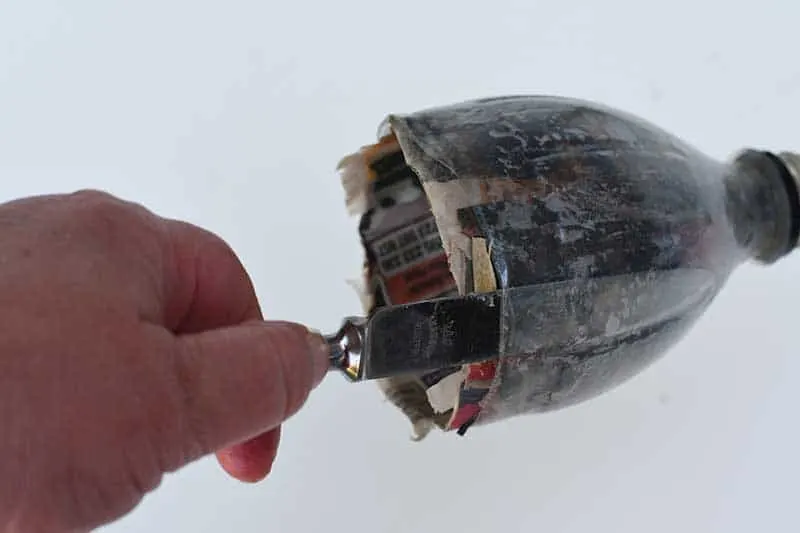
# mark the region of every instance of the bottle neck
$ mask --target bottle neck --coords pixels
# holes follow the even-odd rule
[[[788,254],[797,246],[800,233],[800,174],[800,158],[793,154],[776,155],[766,151],[746,150],[734,160],[725,183],[727,211],[738,243],[753,260],[766,264],[771,264]]]

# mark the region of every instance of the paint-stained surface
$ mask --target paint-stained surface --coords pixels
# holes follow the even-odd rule
[[[390,116],[387,121],[428,193],[461,294],[475,292],[470,282],[472,238],[485,239],[503,299],[501,322],[501,360],[490,369],[491,384],[468,414],[456,418],[455,425],[487,422],[522,413],[551,410],[580,402],[620,384],[643,369],[677,341],[705,309],[742,255],[734,239],[725,208],[725,167],[649,123],[619,111],[584,101],[556,97],[519,96],[470,101],[402,116]],[[462,396],[475,395],[473,388],[464,388]],[[465,397],[461,404],[475,404]]]

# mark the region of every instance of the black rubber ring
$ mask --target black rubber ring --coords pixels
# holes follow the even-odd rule
[[[789,243],[785,253],[791,252],[797,245],[800,235],[800,191],[798,188],[798,184],[785,164],[778,156],[770,152],[765,152],[764,153],[775,165],[778,170],[787,192],[790,198],[791,222]]]

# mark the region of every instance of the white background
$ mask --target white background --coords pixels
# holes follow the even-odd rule
[[[94,187],[140,202],[162,215],[183,218],[213,230],[229,241],[253,276],[264,308],[272,317],[300,321],[322,329],[336,328],[342,316],[361,311],[357,297],[344,281],[358,274],[362,258],[353,221],[346,216],[335,164],[341,156],[371,141],[383,115],[476,97],[520,93],[550,93],[594,99],[644,116],[722,160],[745,146],[800,150],[800,62],[796,53],[799,5],[788,0],[648,1],[358,1],[139,0],[132,2],[73,0],[0,0],[0,199]],[[275,471],[265,483],[244,486],[227,478],[211,459],[171,476],[129,516],[105,529],[110,533],[155,531],[176,532],[596,532],[633,533],[799,531],[795,483],[800,473],[798,319],[799,257],[766,268],[747,265],[739,269],[705,318],[671,354],[635,380],[597,401],[549,415],[523,418],[471,431],[466,438],[438,433],[422,443],[410,443],[407,420],[383,400],[373,384],[351,385],[333,374],[287,426]]]

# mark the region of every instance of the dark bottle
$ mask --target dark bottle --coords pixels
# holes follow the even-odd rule
[[[470,279],[471,239],[486,240],[496,281],[495,301],[499,334],[498,369],[478,424],[522,413],[556,409],[589,399],[619,384],[646,368],[684,335],[713,300],[737,266],[750,259],[769,265],[794,250],[800,230],[800,158],[793,154],[746,150],[728,162],[716,161],[655,126],[633,115],[595,103],[553,96],[512,96],[471,101],[387,118],[383,134],[396,136],[407,162],[420,179],[429,198],[461,295],[477,292]]]

